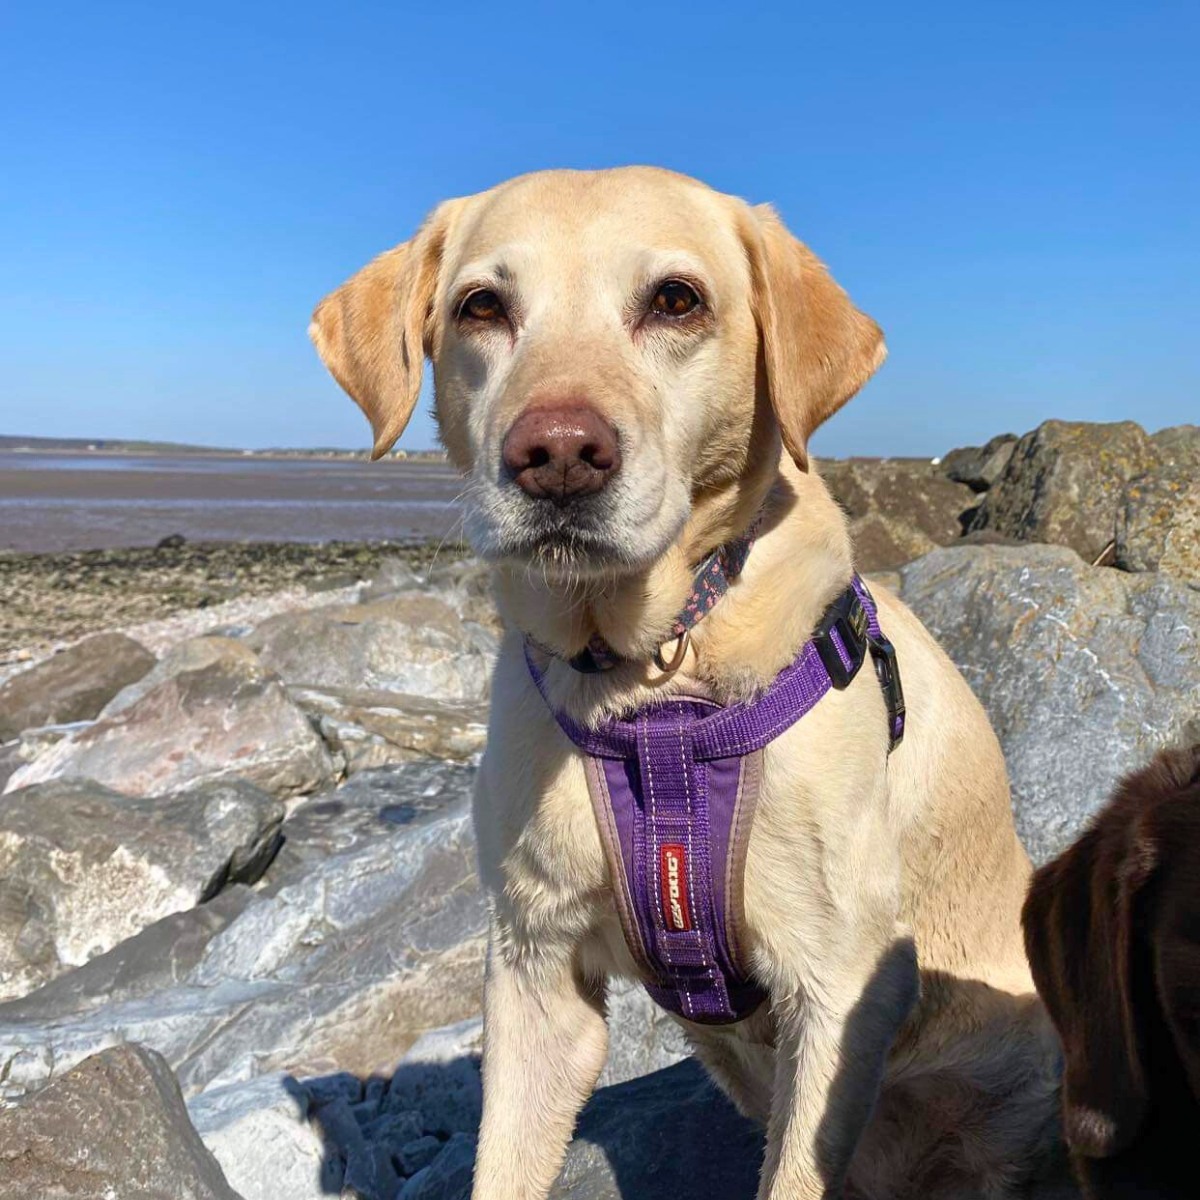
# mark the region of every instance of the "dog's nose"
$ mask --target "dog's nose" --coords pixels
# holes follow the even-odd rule
[[[615,428],[589,405],[575,405],[530,408],[520,415],[505,436],[502,449],[503,461],[516,483],[531,497],[563,503],[571,499],[599,492],[620,468],[621,460],[618,438]]]

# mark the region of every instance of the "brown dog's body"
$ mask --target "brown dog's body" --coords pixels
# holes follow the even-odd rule
[[[881,334],[774,215],[670,173],[635,167],[611,172],[545,172],[440,207],[414,239],[377,260],[317,308],[313,336],[327,365],[373,421],[380,453],[399,435],[417,398],[423,353],[434,362],[439,426],[452,459],[469,475],[467,533],[492,565],[507,633],[495,672],[490,734],[474,806],[481,870],[493,907],[485,1005],[484,1106],[474,1200],[545,1200],[606,1054],[605,979],[638,973],[620,932],[580,756],[561,733],[524,667],[524,638],[567,658],[598,633],[627,661],[604,675],[583,676],[547,658],[547,684],[555,703],[585,724],[681,690],[727,702],[753,697],[796,653],[854,569],[845,520],[807,460],[808,435],[859,388],[885,356]],[[1054,1140],[1057,1045],[1028,975],[1018,920],[1030,867],[1013,829],[1002,755],[982,709],[944,654],[903,604],[880,589],[881,623],[898,650],[910,710],[906,741],[889,758],[883,698],[869,671],[826,699],[764,751],[762,784],[745,860],[745,920],[751,965],[772,1001],[740,1026],[685,1026],[699,1055],[734,1102],[768,1127],[763,1200],[795,1200],[851,1194],[876,1199],[1012,1195]],[[761,514],[761,531],[742,577],[697,629],[674,674],[652,664],[690,590],[694,565]]]
[[[1200,809],[1200,747],[1161,753],[1151,765],[1123,781],[1114,797],[1076,844],[1036,873],[1024,913],[1027,944],[1036,982],[1062,1038],[1066,1062],[1064,1089],[1065,1128],[1078,1176],[1095,1200],[1180,1200],[1200,1194],[1191,1143],[1200,1131]]]

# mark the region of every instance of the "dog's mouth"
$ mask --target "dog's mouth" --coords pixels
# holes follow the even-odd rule
[[[525,506],[518,520],[507,522],[486,557],[535,567],[553,575],[564,573],[579,575],[629,569],[640,565],[637,556],[630,554],[629,538],[622,538],[614,528],[607,503],[602,503],[600,497],[591,497],[563,505],[538,503]]]
[[[464,530],[479,556],[487,561],[532,569],[554,580],[575,580],[632,573],[650,565],[665,552],[678,531],[673,528],[660,532],[646,528],[649,522],[623,520],[612,495],[606,493],[578,498],[562,505],[540,501],[523,501],[510,493],[488,495],[480,505],[468,504]]]

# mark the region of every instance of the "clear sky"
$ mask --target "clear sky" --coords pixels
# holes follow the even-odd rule
[[[1200,2],[1093,0],[727,4],[319,3],[22,3],[0,7],[0,432],[165,439],[228,445],[367,445],[367,425],[319,366],[304,333],[313,302],[378,251],[405,238],[435,202],[535,168],[648,162],[680,169],[754,201],[771,201],[887,332],[892,358],[869,387],[818,436],[823,454],[935,453],[1006,430],[1024,431],[1046,418],[1136,419],[1151,428],[1200,418]],[[428,447],[435,437],[426,402],[402,444]]]

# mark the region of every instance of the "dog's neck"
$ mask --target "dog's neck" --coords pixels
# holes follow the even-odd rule
[[[825,607],[847,584],[851,571],[851,551],[844,518],[817,475],[801,472],[785,459],[778,467],[726,489],[698,495],[685,530],[665,554],[645,570],[604,581],[558,582],[521,568],[499,567],[495,579],[498,604],[507,628],[568,659],[598,633],[626,663],[600,675],[581,675],[562,663],[553,664],[547,676],[556,701],[588,721],[674,691],[701,689],[725,704],[748,697],[771,680],[809,636]],[[653,664],[653,656],[670,637],[670,629],[692,589],[696,564],[716,547],[744,533],[761,513],[760,533],[741,577],[694,631],[683,667],[669,675]]]

